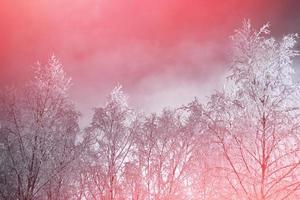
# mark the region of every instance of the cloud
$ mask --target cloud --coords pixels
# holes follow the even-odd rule
[[[30,67],[37,59],[44,63],[48,56],[54,53],[61,59],[68,74],[73,78],[74,86],[71,92],[74,99],[81,111],[89,113],[91,107],[98,106],[104,101],[106,94],[118,83],[123,84],[130,97],[134,106],[140,107],[148,105],[149,111],[154,111],[166,105],[178,105],[187,101],[195,95],[203,95],[217,86],[227,65],[229,50],[228,37],[244,18],[250,18],[257,27],[270,20],[272,26],[272,32],[275,36],[293,32],[299,32],[299,1],[295,0],[280,1],[238,0],[219,1],[215,0],[205,1],[185,0],[63,0],[41,1],[3,0],[0,4],[0,38],[1,42],[0,57],[0,85],[24,81],[31,76]]]

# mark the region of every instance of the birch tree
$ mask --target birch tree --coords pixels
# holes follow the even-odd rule
[[[232,37],[233,45],[233,58],[229,76],[224,90],[213,94],[207,108],[206,116],[209,132],[214,135],[214,143],[218,145],[225,162],[220,162],[227,184],[227,189],[231,191],[226,198],[233,199],[251,199],[264,200],[299,199],[300,177],[299,127],[300,123],[299,114],[299,85],[293,80],[294,70],[292,66],[292,59],[299,53],[295,49],[297,35],[293,34],[286,35],[280,40],[270,37],[269,24],[265,25],[257,31],[252,28],[249,21],[245,21],[242,28],[237,30]]]
[[[75,138],[79,130],[78,125],[78,113],[69,99],[67,94],[70,84],[70,80],[66,75],[61,64],[56,57],[52,56],[47,64],[43,66],[39,64],[35,67],[35,75],[33,80],[23,88],[18,90],[13,88],[6,89],[2,91],[0,99],[1,142],[4,158],[2,162],[1,175],[0,187],[1,199],[8,199],[31,200],[36,199],[63,199],[67,189],[64,184],[66,179],[63,175],[66,171],[69,165],[75,157]]]
[[[135,134],[134,115],[127,103],[127,96],[123,93],[121,85],[115,88],[108,97],[104,107],[96,108],[94,114],[90,127],[87,130],[87,138],[91,139],[89,151],[87,158],[89,161],[89,165],[87,170],[87,174],[85,174],[87,187],[86,194],[87,198],[113,200],[122,198],[122,179],[125,163],[129,160],[133,143],[133,135]]]
[[[190,175],[188,170],[192,161],[193,153],[195,145],[195,138],[191,132],[187,131],[184,120],[180,111],[176,110],[169,110],[165,109],[160,115],[154,114],[145,117],[142,123],[142,129],[136,141],[137,147],[137,163],[136,167],[140,173],[138,181],[142,186],[144,194],[143,199],[151,200],[162,199],[188,199],[186,181]]]

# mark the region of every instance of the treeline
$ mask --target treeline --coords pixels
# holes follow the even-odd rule
[[[207,104],[202,104],[196,99],[189,104],[175,109],[164,109],[161,113],[145,114],[134,110],[128,105],[127,96],[123,92],[121,86],[117,86],[108,96],[105,105],[94,109],[94,115],[89,125],[81,130],[78,124],[80,115],[68,95],[71,79],[66,75],[60,62],[53,55],[46,65],[37,64],[33,80],[21,88],[6,87],[0,92],[0,199],[9,200],[55,200],[64,199],[85,200],[235,200],[300,200],[300,113],[299,84],[293,80],[292,59],[299,53],[295,48],[297,35],[289,34],[278,41],[269,35],[268,24],[257,30],[252,29],[249,22],[245,21],[241,29],[236,30],[232,38],[232,59],[227,80],[223,89],[212,94]]]

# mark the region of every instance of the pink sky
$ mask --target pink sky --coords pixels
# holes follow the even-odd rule
[[[177,106],[190,101],[195,96],[203,98],[216,88],[221,87],[228,60],[229,36],[235,28],[239,26],[244,18],[250,18],[256,27],[265,22],[271,21],[273,33],[277,36],[292,32],[300,32],[300,3],[296,0],[223,0],[76,0],[0,0],[0,35],[1,41],[0,58],[0,85],[21,83],[30,76],[31,65],[38,60],[44,62],[47,57],[53,53],[57,55],[64,65],[67,72],[73,79],[72,97],[83,113],[88,115],[92,107],[99,106],[104,102],[104,98],[117,83],[121,83],[130,97],[130,104],[146,111],[156,111],[166,106]]]

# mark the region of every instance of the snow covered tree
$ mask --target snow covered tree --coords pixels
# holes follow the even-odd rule
[[[141,185],[143,197],[142,199],[152,200],[159,199],[188,199],[188,188],[186,183],[191,176],[191,172],[190,167],[193,159],[193,155],[196,145],[196,139],[194,136],[193,131],[190,132],[186,127],[185,117],[183,117],[183,113],[180,109],[176,110],[169,110],[165,109],[160,115],[154,114],[145,117],[141,120],[142,124],[141,129],[135,141],[137,158],[135,162],[135,170],[140,172],[135,184]]]
[[[219,169],[218,165],[219,161],[222,157],[221,153],[218,147],[214,143],[214,137],[207,132],[207,112],[204,108],[204,105],[201,104],[197,98],[193,101],[182,108],[187,111],[187,117],[186,121],[184,125],[184,131],[187,136],[187,138],[192,146],[191,157],[185,172],[188,178],[185,181],[185,187],[188,189],[184,192],[186,193],[185,199],[202,200],[211,200],[226,199],[224,194],[227,193],[227,189],[224,185],[222,177],[222,173]]]
[[[1,142],[5,159],[1,170],[6,170],[1,172],[0,191],[2,199],[18,199],[22,200],[45,199],[64,199],[68,192],[66,181],[66,175],[67,169],[75,158],[76,150],[75,142],[76,136],[79,130],[78,123],[78,113],[69,99],[67,94],[70,84],[70,80],[66,75],[61,64],[55,56],[51,56],[47,65],[42,66],[38,63],[35,69],[35,77],[29,84],[19,90],[15,89],[7,89],[2,91],[0,99]]]
[[[86,140],[90,140],[90,146],[86,158],[85,158],[88,164],[88,167],[84,174],[86,185],[86,198],[97,198],[110,200],[119,199],[122,197],[121,187],[122,177],[125,165],[125,164],[130,158],[131,149],[135,132],[135,118],[134,114],[127,104],[127,96],[123,93],[121,85],[115,88],[108,97],[104,107],[96,108],[94,114],[90,127],[86,130]]]
[[[249,21],[245,21],[242,28],[237,30],[232,37],[233,43],[233,56],[231,70],[224,91],[215,93],[211,98],[207,108],[206,117],[208,130],[214,136],[214,142],[223,154],[224,160],[219,163],[225,176],[219,177],[226,180],[227,190],[232,191],[223,198],[235,199],[264,200],[299,199],[300,179],[300,153],[299,138],[300,134],[299,85],[293,79],[294,71],[292,67],[292,59],[299,53],[294,49],[297,35],[292,34],[284,36],[282,40],[277,40],[269,36],[270,32],[268,23],[257,31],[253,30]]]

